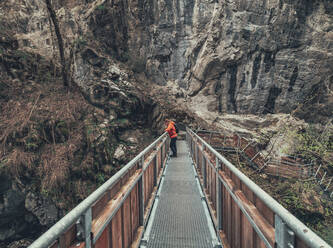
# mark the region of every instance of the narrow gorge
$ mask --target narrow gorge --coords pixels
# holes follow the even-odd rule
[[[294,141],[312,127],[319,132],[316,141],[325,140],[325,148],[317,146],[315,151],[318,161],[327,161],[327,169],[333,174],[333,0],[52,0],[0,0],[0,198],[0,246],[13,248],[26,246],[117,171],[164,130],[164,119],[168,116],[184,126],[195,128],[239,133],[258,142],[266,153],[277,155],[296,154],[298,143]],[[323,209],[315,208],[328,220],[322,229],[333,227],[332,197]],[[64,86],[64,71],[70,86]],[[55,15],[55,21],[51,14],[47,1]],[[333,233],[328,238],[333,243]],[[269,141],[277,145],[268,146]]]

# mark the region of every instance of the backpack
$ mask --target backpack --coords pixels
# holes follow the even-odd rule
[[[179,129],[177,125],[174,123],[174,125],[176,133],[179,133]]]

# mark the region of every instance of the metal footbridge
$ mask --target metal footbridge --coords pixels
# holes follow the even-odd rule
[[[200,185],[184,140],[178,143],[178,158],[172,158],[167,164],[157,195],[157,199],[153,207],[144,236],[141,242],[141,247],[147,247],[151,248],[158,247],[200,247],[204,248],[217,247],[218,241]]]
[[[331,247],[241,172],[195,133],[187,128],[185,141],[177,141],[178,157],[170,158],[168,154],[170,140],[165,133],[161,136],[70,212],[33,243],[30,248],[50,247],[55,248],[62,247],[131,248],[197,247],[201,248],[210,247],[255,248],[259,247],[296,248],[311,247],[326,248]]]

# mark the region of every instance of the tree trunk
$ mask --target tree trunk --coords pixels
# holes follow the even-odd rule
[[[62,69],[62,74],[64,86],[67,87],[69,86],[68,80],[68,76],[67,71],[65,58],[64,53],[64,49],[63,40],[60,31],[59,25],[55,12],[52,7],[50,0],[45,0],[47,7],[49,13],[52,20],[57,38],[58,42],[59,52],[61,61]]]

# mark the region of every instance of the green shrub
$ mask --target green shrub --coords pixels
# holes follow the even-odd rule
[[[331,138],[333,134],[329,128],[322,130],[313,125],[309,125],[307,128],[298,132],[294,132],[290,133],[293,138],[297,141],[295,149],[296,153],[307,160],[312,160],[320,158],[321,159],[326,159],[332,152],[332,142]]]
[[[105,182],[105,178],[104,174],[100,173],[98,173],[97,178],[97,183],[99,186],[103,184]]]

